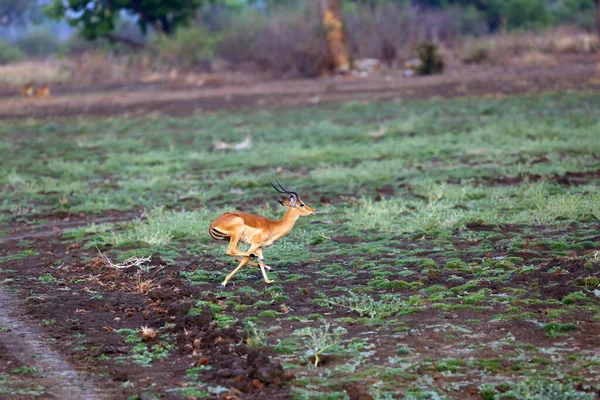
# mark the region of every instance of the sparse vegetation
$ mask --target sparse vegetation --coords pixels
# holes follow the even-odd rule
[[[308,350],[308,355],[312,357],[314,367],[318,367],[321,358],[324,353],[340,346],[342,336],[347,333],[346,329],[338,326],[333,328],[329,323],[325,323],[324,325],[318,328],[309,327],[300,329],[294,332],[295,335],[304,339],[304,343]]]
[[[249,393],[290,394],[302,398],[342,398],[355,389],[365,398],[464,398],[478,388],[483,399],[524,398],[587,398],[598,389],[595,325],[600,317],[598,210],[599,200],[597,94],[562,93],[508,98],[349,103],[306,108],[208,113],[179,118],[158,115],[93,119],[11,121],[0,125],[0,148],[9,155],[0,166],[0,209],[4,215],[1,240],[0,281],[8,293],[20,296],[38,324],[58,338],[52,345],[106,379],[107,386],[121,397],[154,395],[226,398],[230,387],[244,387]],[[299,221],[290,235],[264,252],[277,284],[262,286],[258,267],[243,268],[227,291],[216,286],[238,264],[222,253],[226,243],[210,240],[206,227],[220,212],[238,208],[274,219],[282,215],[278,194],[266,185],[275,178],[293,187],[317,212],[313,221]],[[11,374],[12,368],[0,368],[0,395],[55,392],[23,382],[42,381],[43,370]],[[252,155],[214,151],[207,146],[215,136],[235,143],[249,131],[253,133]],[[385,123],[385,135],[375,138],[368,133]],[[145,382],[147,374],[177,377]],[[3,324],[0,335],[13,334],[15,330]]]

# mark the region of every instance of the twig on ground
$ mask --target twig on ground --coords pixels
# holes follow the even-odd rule
[[[121,263],[114,263],[105,255],[98,249],[99,254],[106,266],[111,268],[120,270],[135,267],[139,267],[144,264],[150,261],[152,255],[145,257],[140,258],[135,256],[131,257],[127,259]]]

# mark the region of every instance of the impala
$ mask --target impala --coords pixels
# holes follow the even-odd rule
[[[289,196],[289,200],[278,202],[283,206],[288,208],[282,219],[278,220],[271,220],[261,216],[240,212],[226,212],[216,218],[209,228],[209,233],[214,239],[219,240],[229,239],[229,245],[225,254],[232,256],[241,263],[228,275],[222,283],[224,287],[243,266],[247,264],[261,268],[262,274],[266,283],[274,282],[268,278],[266,271],[272,268],[264,264],[264,259],[262,249],[288,234],[292,229],[298,217],[315,214],[315,210],[304,203],[297,192],[291,191],[285,188],[277,181],[279,188],[272,184],[274,189]],[[240,242],[249,244],[250,248],[245,252],[240,251],[238,246]],[[256,257],[258,263],[250,261],[250,257]]]
[[[35,92],[35,97],[38,98],[45,98],[50,97],[50,87],[47,85],[43,85],[36,89]]]
[[[32,85],[31,84],[27,84],[27,85],[22,86],[21,91],[22,96],[25,97],[32,97],[34,94],[34,89]]]

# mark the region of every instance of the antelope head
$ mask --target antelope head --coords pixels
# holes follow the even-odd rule
[[[279,187],[276,186],[271,183],[271,185],[274,189],[280,193],[284,194],[289,195],[289,200],[285,201],[278,200],[282,206],[287,207],[296,214],[300,216],[305,216],[315,214],[316,210],[304,203],[297,192],[288,190],[282,186],[280,182],[276,180]]]

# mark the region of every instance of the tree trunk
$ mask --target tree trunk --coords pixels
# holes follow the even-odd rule
[[[322,17],[322,21],[325,31],[329,49],[332,59],[335,71],[343,73],[350,71],[352,64],[349,39],[343,20],[341,0],[320,0],[321,4]]]

